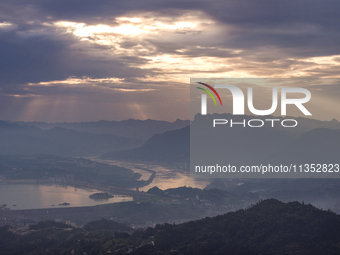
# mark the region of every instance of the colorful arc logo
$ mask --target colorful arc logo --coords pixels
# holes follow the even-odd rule
[[[216,90],[214,88],[207,84],[200,82],[196,82],[198,83],[205,86],[210,89],[210,90],[214,92],[214,93],[218,98],[221,105],[222,107],[222,102],[220,97]],[[210,95],[210,96],[213,100],[215,104],[216,106],[217,104],[215,98],[213,96],[210,91],[207,90],[203,88],[199,87],[196,87],[201,90],[202,90],[208,94]]]

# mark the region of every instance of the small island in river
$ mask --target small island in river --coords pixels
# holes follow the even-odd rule
[[[91,199],[106,199],[113,198],[114,196],[107,193],[95,193],[91,195],[88,197]]]
[[[60,206],[67,206],[71,204],[66,202],[64,203],[58,205]]]

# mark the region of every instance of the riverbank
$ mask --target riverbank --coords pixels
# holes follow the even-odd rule
[[[162,165],[145,162],[122,161],[112,160],[107,160],[91,157],[90,160],[98,162],[127,168],[141,175],[140,180],[144,180],[150,178],[152,172],[156,173],[152,182],[148,185],[144,186],[138,189],[145,192],[151,188],[156,186],[163,190],[171,188],[174,188],[186,186],[203,189],[211,183],[208,179],[200,179],[192,178],[187,170],[183,167],[181,168],[168,165]]]

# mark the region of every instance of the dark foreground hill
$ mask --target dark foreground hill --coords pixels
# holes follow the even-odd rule
[[[101,228],[71,229],[54,228],[42,229],[22,236],[9,233],[6,227],[0,228],[0,254],[105,254],[109,253],[120,254],[171,254],[193,254],[197,255],[212,254],[250,255],[291,254],[309,255],[330,254],[340,254],[340,216],[328,211],[324,211],[309,205],[301,204],[297,202],[283,203],[277,200],[271,199],[260,202],[246,210],[241,210],[210,218],[185,223],[177,225],[164,224],[141,231],[136,231],[130,235],[125,233],[118,233],[114,227],[107,227],[103,232]]]
[[[246,210],[241,210],[212,218],[207,218],[199,221],[195,221],[178,225],[165,225],[158,227],[156,236],[155,247],[161,251],[177,250],[182,254],[299,254],[340,254],[340,235],[339,231],[340,223],[340,217],[334,213],[320,210],[310,205],[304,205],[297,202],[283,203],[274,199],[270,199],[261,202]]]
[[[115,222],[111,220],[108,220],[103,218],[100,220],[94,221],[87,223],[83,228],[89,231],[112,231],[129,231],[133,230],[133,229],[123,224]]]

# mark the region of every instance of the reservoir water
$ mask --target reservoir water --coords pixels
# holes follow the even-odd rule
[[[87,189],[54,185],[19,184],[0,184],[0,206],[6,204],[11,210],[26,209],[52,208],[65,207],[92,206],[100,204],[116,203],[126,201],[132,201],[133,197],[114,195],[113,198],[102,200],[94,200],[89,198],[90,194],[101,192],[101,191],[93,189]],[[71,205],[63,206],[58,204],[68,203]]]
[[[9,183],[5,184],[0,184],[0,206],[6,204],[8,208],[12,210],[27,209],[52,208],[56,208],[65,207],[60,204],[69,203],[66,207],[93,206],[100,204],[116,203],[118,202],[131,201],[134,199],[128,196],[114,195],[114,197],[106,200],[94,200],[89,198],[90,194],[101,192],[103,192],[95,189],[77,188],[69,186],[49,185],[25,184],[18,184]],[[209,180],[200,180],[191,177],[189,173],[170,168],[157,165],[142,163],[136,163],[108,160],[102,160],[91,158],[91,160],[95,160],[99,162],[125,167],[133,171],[141,174],[140,180],[147,180],[151,176],[152,172],[156,172],[156,176],[149,185],[139,188],[139,191],[146,191],[155,186],[156,186],[163,190],[171,188],[186,186],[198,188],[202,189],[209,184]]]
[[[153,180],[152,183],[139,189],[141,191],[147,192],[151,188],[156,186],[163,190],[173,188],[182,187],[184,186],[203,189],[210,184],[210,179],[198,179],[191,177],[189,172],[181,170],[176,169],[171,167],[166,167],[159,165],[143,163],[128,162],[112,160],[105,160],[94,158],[90,158],[91,160],[112,165],[116,165],[130,169],[135,172],[141,174],[140,180],[146,180],[152,175],[152,171],[156,172],[156,176]],[[148,170],[142,170],[146,168]]]

